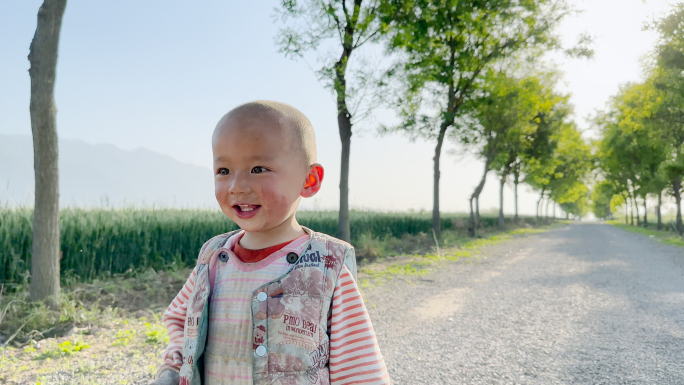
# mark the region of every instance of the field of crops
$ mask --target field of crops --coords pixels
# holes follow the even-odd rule
[[[61,267],[62,277],[84,280],[125,272],[130,269],[162,268],[173,263],[190,265],[194,263],[201,245],[212,236],[233,230],[238,227],[219,211],[167,209],[64,209],[61,213]],[[22,208],[18,209],[0,209],[0,283],[20,283],[26,281],[30,270],[32,213],[31,209]],[[352,242],[363,235],[400,237],[405,234],[427,233],[431,231],[431,213],[386,213],[351,211]],[[337,211],[303,212],[298,213],[298,222],[314,230],[334,235],[337,230]],[[463,223],[466,218],[464,214],[442,214],[442,229],[446,230]],[[482,226],[493,226],[496,218],[482,217]]]

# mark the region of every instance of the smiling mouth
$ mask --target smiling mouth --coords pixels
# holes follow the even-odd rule
[[[252,217],[256,215],[262,205],[239,204],[232,206],[237,216],[242,219],[247,219]]]

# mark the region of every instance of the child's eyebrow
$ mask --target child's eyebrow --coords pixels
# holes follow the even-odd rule
[[[250,161],[270,161],[274,159],[274,157],[269,155],[254,155],[246,158],[245,160]],[[227,161],[232,160],[231,158],[224,156],[220,156],[216,158],[215,159],[216,162],[223,162]]]
[[[269,161],[274,159],[274,157],[269,155],[255,155],[248,157],[247,160],[252,161]]]

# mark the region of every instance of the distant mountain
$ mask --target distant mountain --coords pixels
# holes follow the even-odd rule
[[[92,145],[78,140],[68,140],[60,139],[59,143],[60,201],[61,206],[102,206],[108,204],[112,206],[147,206],[194,207],[213,208],[217,207],[213,194],[213,180],[211,170],[203,167],[182,163],[168,156],[141,148],[130,151],[121,149],[109,144]],[[34,179],[32,137],[23,135],[0,135],[0,206],[7,204],[11,205],[33,205]]]

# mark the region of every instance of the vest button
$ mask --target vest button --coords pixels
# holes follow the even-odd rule
[[[218,257],[221,262],[227,262],[229,258],[228,253],[224,251],[222,251],[219,253],[219,257]]]
[[[299,258],[299,257],[296,253],[292,252],[291,252],[287,254],[286,259],[288,263],[292,264],[296,263]]]
[[[267,350],[265,346],[261,345],[256,348],[255,353],[257,356],[262,357],[266,355]]]
[[[259,292],[256,297],[260,302],[265,302],[268,297],[268,295],[264,292]]]

